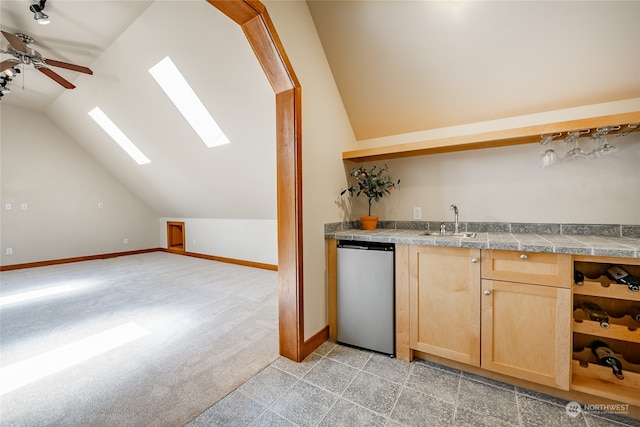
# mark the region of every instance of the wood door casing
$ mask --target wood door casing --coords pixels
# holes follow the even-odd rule
[[[185,223],[183,222],[167,221],[167,247],[169,251],[182,252],[186,252],[185,227]]]

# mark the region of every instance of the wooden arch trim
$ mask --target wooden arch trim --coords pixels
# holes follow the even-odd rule
[[[276,95],[276,152],[277,174],[278,270],[279,349],[281,355],[298,362],[304,359],[313,349],[313,345],[304,344],[302,224],[301,126],[301,87],[264,5],[258,1],[250,0],[206,0],[212,5],[240,25],[267,77]]]

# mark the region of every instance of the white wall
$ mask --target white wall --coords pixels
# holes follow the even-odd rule
[[[201,254],[230,258],[245,261],[276,265],[278,264],[277,249],[277,220],[223,219],[195,218],[160,218],[161,247],[167,248],[166,225],[167,221],[173,221],[184,222],[186,251]]]
[[[394,178],[401,178],[399,189],[374,209],[384,219],[413,220],[413,207],[421,207],[423,219],[432,221],[453,220],[449,205],[456,204],[459,208],[461,221],[486,222],[581,223],[602,224],[640,224],[640,132],[620,138],[608,137],[619,151],[610,157],[564,163],[548,168],[539,168],[537,163],[541,148],[539,144],[533,144],[391,160],[387,162]],[[563,147],[556,142],[559,153]]]
[[[336,205],[340,188],[344,187],[346,181],[341,152],[355,147],[355,139],[335,83],[305,1],[266,1],[266,6],[302,87],[302,164],[303,186],[304,333],[305,340],[327,325],[327,307],[324,224],[336,221]]]
[[[159,247],[158,219],[155,214],[42,113],[15,107],[4,106],[0,108],[1,120],[1,207],[1,265],[7,265]],[[13,249],[13,255],[6,255],[6,248]],[[12,204],[12,210],[6,210],[6,204]],[[27,204],[27,210],[20,209],[22,204]],[[123,243],[126,237],[128,244]]]
[[[640,131],[620,137],[613,135],[608,137],[610,143],[619,149],[616,153],[608,157],[560,163],[550,168],[539,168],[538,157],[542,151],[540,144],[534,144],[415,157],[378,162],[367,162],[366,165],[388,163],[391,177],[402,180],[398,191],[382,200],[373,210],[383,219],[396,220],[413,220],[413,207],[421,207],[423,220],[442,221],[454,218],[448,207],[454,203],[460,208],[460,221],[487,222],[527,222],[617,224],[640,224]],[[636,98],[622,101],[547,112],[498,120],[392,136],[357,142],[359,148],[407,143],[439,138],[623,113],[640,110],[640,99]],[[342,214],[353,219],[362,214],[366,206],[363,200],[352,200],[351,211]],[[587,137],[578,140],[585,151],[593,149],[594,140]],[[559,140],[553,142],[553,147],[561,157],[566,151],[566,144]]]

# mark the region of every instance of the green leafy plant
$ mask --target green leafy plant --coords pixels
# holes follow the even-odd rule
[[[368,169],[362,166],[352,169],[350,176],[356,181],[340,193],[343,195],[347,192],[352,196],[358,196],[363,195],[368,198],[369,211],[369,216],[371,216],[371,208],[373,201],[379,201],[385,195],[390,193],[400,182],[400,180],[394,181],[388,174],[388,166],[385,164],[382,168],[375,165]]]

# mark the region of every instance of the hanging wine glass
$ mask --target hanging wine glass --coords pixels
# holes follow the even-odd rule
[[[549,167],[557,163],[558,159],[558,156],[551,146],[551,142],[556,138],[560,137],[563,134],[561,133],[550,135],[542,135],[541,137],[542,139],[541,144],[544,150],[544,151],[540,156],[539,165],[544,168]]]
[[[573,160],[587,157],[586,154],[579,145],[578,140],[579,137],[590,132],[590,130],[588,129],[569,132],[564,141],[568,148],[568,150],[563,160]]]
[[[640,122],[638,123],[632,123],[628,124],[625,130],[620,132],[616,134],[616,137],[622,137],[627,135],[639,129],[640,127]]]
[[[589,154],[590,157],[599,157],[609,155],[617,151],[617,148],[609,143],[607,139],[607,135],[609,132],[618,130],[622,127],[618,126],[609,126],[605,127],[597,128],[595,133],[590,137],[598,141],[598,144]]]

